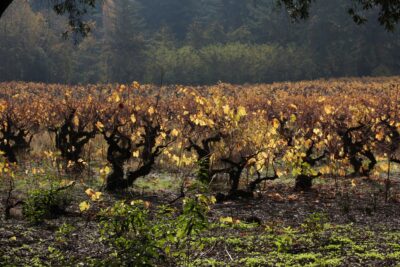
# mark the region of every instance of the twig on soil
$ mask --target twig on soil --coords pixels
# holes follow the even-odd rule
[[[217,243],[218,242],[214,242],[213,246],[208,250],[205,252],[200,254],[199,257],[203,257],[210,253],[214,248]]]
[[[231,255],[227,249],[226,244],[225,246],[225,250],[231,261],[233,261],[233,259]]]

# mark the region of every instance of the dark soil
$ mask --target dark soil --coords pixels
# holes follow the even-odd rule
[[[329,256],[323,249],[327,244],[322,244],[323,240],[332,240],[332,235],[339,232],[342,237],[347,236],[355,242],[347,252],[335,252],[341,260],[338,264],[328,262],[326,266],[397,266],[399,258],[392,254],[400,250],[400,206],[397,192],[400,192],[397,184],[392,183],[390,197],[386,203],[382,182],[356,179],[356,186],[352,186],[350,180],[341,181],[340,185],[328,184],[315,186],[312,192],[294,192],[290,185],[279,183],[269,183],[263,192],[258,193],[253,199],[243,199],[216,204],[210,213],[210,221],[215,223],[210,231],[204,233],[205,248],[193,256],[192,266],[227,266],[284,266],[293,259],[279,258],[283,255],[301,255],[308,257],[303,264],[297,257],[294,262],[300,265],[321,266],[312,259],[310,252]],[[104,200],[92,207],[90,213],[82,214],[78,210],[79,196],[64,216],[46,221],[42,225],[33,226],[22,218],[5,219],[3,214],[0,218],[0,260],[9,266],[90,266],[110,254],[110,249],[99,240],[98,225],[95,212],[113,203],[118,198],[148,200],[154,205],[171,201],[176,197],[173,193],[163,192],[140,195],[131,192],[118,196],[105,195]],[[290,248],[282,254],[278,254],[274,260],[265,261],[264,256],[277,252],[276,241],[268,240],[271,236],[275,239],[283,228],[289,226],[299,231]],[[303,231],[302,225],[311,214],[324,214],[332,227],[322,233],[315,240]],[[234,223],[225,227],[219,223],[221,217],[232,217],[235,222],[254,222],[252,227],[235,226]],[[64,222],[76,228],[61,240],[57,236],[56,232]],[[316,247],[305,247],[305,240],[314,240]],[[369,243],[358,254],[356,246],[364,245]],[[398,248],[387,246],[388,243],[398,244]],[[268,237],[266,229],[276,232]],[[4,214],[4,204],[0,208],[0,213]],[[239,238],[238,244],[233,242],[234,238]],[[178,200],[174,205],[181,205]],[[5,198],[6,191],[1,195]]]

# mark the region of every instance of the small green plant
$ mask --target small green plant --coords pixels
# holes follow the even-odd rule
[[[239,264],[240,263],[247,267],[265,266],[267,264],[267,260],[265,256],[257,256],[253,257],[246,257],[239,260]]]
[[[275,242],[274,242],[277,247],[277,251],[281,253],[285,253],[289,251],[292,247],[296,232],[296,231],[289,226],[290,227],[283,228],[283,233],[277,236]]]
[[[121,266],[152,266],[161,262],[174,261],[178,262],[185,261],[189,258],[190,252],[195,245],[197,249],[202,245],[193,241],[192,238],[208,227],[207,213],[209,210],[209,205],[215,201],[203,195],[198,195],[192,198],[185,198],[183,202],[183,207],[180,213],[175,209],[165,205],[157,207],[154,211],[150,211],[150,203],[139,200],[133,201],[128,204],[122,201],[118,202],[112,207],[101,212],[100,233],[103,241],[111,245],[113,251],[108,260],[107,264]]]
[[[310,215],[306,218],[301,226],[305,231],[310,233],[313,232],[320,232],[324,230],[328,221],[328,219],[326,215],[322,213],[318,213],[318,212]]]
[[[63,223],[56,232],[55,235],[55,237],[56,241],[62,244],[67,244],[68,242],[68,240],[72,232],[73,232],[77,229],[75,227],[67,223]]]
[[[151,265],[153,259],[157,259],[158,253],[155,240],[151,237],[151,227],[148,222],[149,220],[149,211],[145,208],[144,203],[134,201],[130,204],[121,201],[116,203],[113,207],[102,212],[101,227],[100,232],[103,240],[104,240],[111,244],[114,249],[114,251],[110,260],[115,264],[136,266],[134,265],[144,266]]]
[[[9,256],[6,256],[4,252],[1,249],[0,252],[0,266],[8,266],[12,264],[9,264]]]
[[[69,257],[62,251],[54,247],[50,246],[49,246],[47,250],[48,250],[48,259],[50,262],[46,264],[53,265],[55,265],[56,264],[60,266],[73,266],[73,262],[75,261],[75,258],[70,256]],[[43,262],[41,265],[39,264],[37,265],[42,266],[44,265]]]
[[[71,198],[65,191],[59,189],[40,189],[34,190],[29,193],[28,197],[23,206],[23,213],[26,218],[30,222],[34,224],[42,223],[45,219],[52,218],[65,212],[65,210],[71,202]]]

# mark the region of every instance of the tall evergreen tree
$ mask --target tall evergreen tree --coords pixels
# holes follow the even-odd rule
[[[139,2],[135,0],[107,0],[104,5],[103,12],[104,20],[103,20],[105,31],[105,44],[103,52],[106,59],[107,76],[107,80],[111,82],[130,82],[134,80],[140,80],[143,76],[144,53],[146,46],[146,42],[144,34],[144,21],[140,14],[141,10],[141,6]]]

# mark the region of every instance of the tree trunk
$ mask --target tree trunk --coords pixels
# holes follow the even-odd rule
[[[108,144],[107,154],[107,158],[108,162],[112,164],[112,171],[107,177],[106,186],[106,190],[111,192],[116,190],[122,187],[122,185],[127,182],[124,178],[124,164],[130,159],[131,155],[131,145],[130,140],[121,138],[123,137],[113,134],[108,137],[105,134],[104,136]],[[124,144],[120,144],[121,139]]]
[[[211,157],[212,153],[210,147],[211,143],[220,141],[222,135],[219,133],[215,134],[217,135],[212,136],[201,141],[201,146],[189,139],[190,145],[188,148],[188,150],[194,149],[196,151],[198,160],[197,162],[199,169],[197,173],[197,176],[198,180],[206,184],[210,184],[211,180],[212,182],[212,177],[215,173],[215,172],[211,170]]]
[[[362,175],[369,176],[371,172],[377,163],[377,161],[373,153],[369,150],[366,151],[361,154],[368,158],[369,162],[370,161],[368,165],[368,169],[363,171]]]
[[[232,185],[230,190],[229,195],[235,195],[237,191],[238,192],[241,175],[242,172],[244,167],[244,164],[242,168],[242,166],[237,166],[233,167],[229,172],[229,177],[231,181]]]
[[[306,175],[298,175],[296,178],[295,187],[295,191],[310,191],[312,188],[312,183],[313,177]]]
[[[353,175],[356,176],[360,175],[361,165],[362,167],[362,162],[359,158],[358,159],[356,155],[350,155],[349,158],[350,158],[350,162],[353,167],[354,170]]]
[[[112,172],[108,175],[106,183],[106,190],[110,192],[114,191],[119,188],[120,188],[123,183],[124,185],[125,180],[123,179],[124,175],[123,165],[121,166],[117,164],[112,166]]]
[[[4,155],[8,162],[11,163],[17,163],[17,159],[15,154],[11,146],[7,144],[1,143],[0,144],[0,151],[4,152]]]
[[[151,174],[150,173],[155,162],[155,158],[150,161],[146,163],[138,169],[134,171],[129,171],[127,175],[127,179],[126,186],[128,187],[133,185],[133,184],[138,178],[143,177],[149,174]]]

